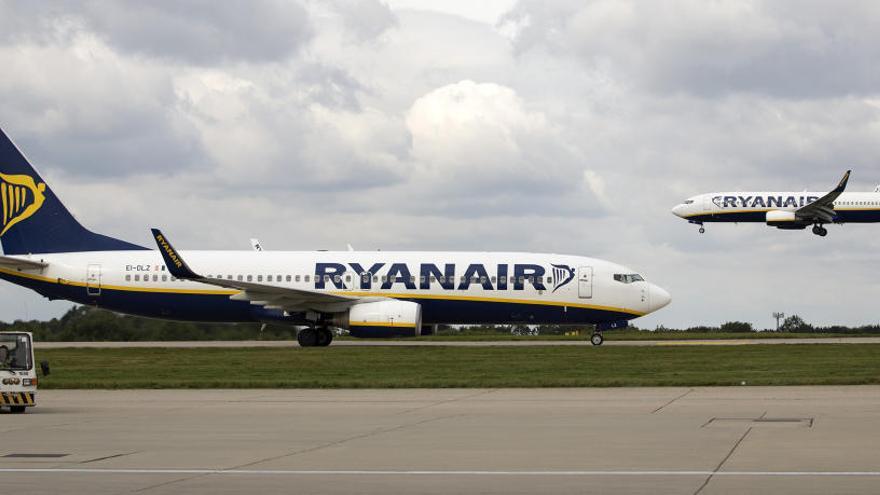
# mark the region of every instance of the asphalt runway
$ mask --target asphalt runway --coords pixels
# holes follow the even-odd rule
[[[880,493],[880,386],[834,387],[744,387],[710,388],[346,390],[235,390],[41,391],[38,407],[25,415],[0,414],[0,476],[5,493],[26,494],[332,493],[388,494],[393,493],[634,493],[667,494],[778,493]]]
[[[880,343],[880,337],[846,337],[842,338],[774,338],[752,339],[716,339],[615,341],[607,339],[602,346],[683,346],[706,345],[767,345],[790,344],[865,344]],[[293,347],[299,345],[294,341],[173,341],[151,342],[35,342],[36,349],[81,348],[124,348],[128,347],[141,348],[229,348],[252,347]],[[430,346],[467,347],[530,346],[593,346],[588,340],[554,340],[490,341],[418,340],[335,340],[331,346],[371,347],[380,346]]]

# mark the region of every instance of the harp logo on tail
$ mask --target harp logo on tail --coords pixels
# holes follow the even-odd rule
[[[562,265],[552,264],[553,277],[554,287],[552,292],[556,292],[560,288],[564,286],[573,280],[575,275],[575,270],[567,265]]]
[[[25,175],[8,175],[0,173],[0,200],[2,200],[2,217],[0,217],[0,238],[11,228],[35,214],[42,206],[45,200],[44,194],[46,187],[45,183],[36,183],[32,177]]]

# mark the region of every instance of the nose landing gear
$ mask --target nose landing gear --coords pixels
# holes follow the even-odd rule
[[[823,226],[820,224],[815,224],[812,229],[812,233],[816,235],[821,237],[825,237],[827,234],[827,229]]]

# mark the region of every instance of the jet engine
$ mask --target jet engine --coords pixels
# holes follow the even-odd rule
[[[771,210],[766,213],[766,223],[771,226],[774,226],[781,229],[804,229],[807,224],[797,217],[795,211],[775,210]]]
[[[348,329],[352,336],[364,338],[382,338],[402,336],[417,336],[421,334],[422,324],[421,304],[412,302],[389,299],[381,301],[360,303],[353,306],[346,312],[335,315],[332,321],[333,326]]]

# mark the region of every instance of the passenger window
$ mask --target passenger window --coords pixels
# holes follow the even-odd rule
[[[129,274],[125,276],[125,280],[127,281],[131,281],[131,275]]]
[[[300,282],[301,278],[301,276],[300,275],[296,275],[295,278],[295,282]]]
[[[140,281],[140,276],[141,275],[137,274],[134,276],[134,280],[136,281]]]
[[[154,274],[153,277],[153,281],[156,282],[158,281],[158,275]]]
[[[243,281],[243,276],[241,275],[237,275],[237,280],[239,281]]]
[[[479,283],[483,284],[486,283],[487,279],[487,277],[483,276],[482,275],[479,279]]]
[[[267,278],[267,282],[272,282],[273,280],[273,275],[268,275]],[[279,276],[279,280],[280,282],[280,278]]]
[[[426,281],[426,277],[424,276],[420,276],[419,279],[420,284],[425,283]]]
[[[376,283],[379,281],[379,277],[374,275],[373,278],[373,282]],[[384,278],[383,276],[383,280],[384,282]]]
[[[345,280],[347,282],[351,282],[351,277],[350,275],[346,275]]]
[[[246,278],[247,281],[250,282],[253,280],[253,276],[250,274],[248,274]]]
[[[410,281],[411,283],[415,283],[415,276],[410,275],[412,276],[410,276]]]
[[[291,274],[286,276],[286,281],[289,282],[291,282],[292,278]],[[298,278],[297,276],[297,280],[298,282]]]
[[[164,275],[163,273],[162,277],[162,281],[165,282],[167,281],[167,275]]]
[[[494,285],[496,282],[496,276],[492,276],[491,279],[491,281]]]
[[[263,280],[263,276],[261,275],[257,275],[257,280],[258,282],[262,282]]]
[[[305,275],[304,278],[304,282],[308,283],[310,281],[310,277],[309,275]]]
[[[328,282],[330,282],[330,276],[325,274],[323,278],[325,283]]]
[[[437,281],[436,276],[432,275],[429,279],[430,283],[436,283]]]
[[[341,281],[341,277],[339,275],[335,275],[333,278],[334,282],[339,283]]]
[[[447,280],[445,276],[441,276],[439,279],[440,283],[446,283]]]

